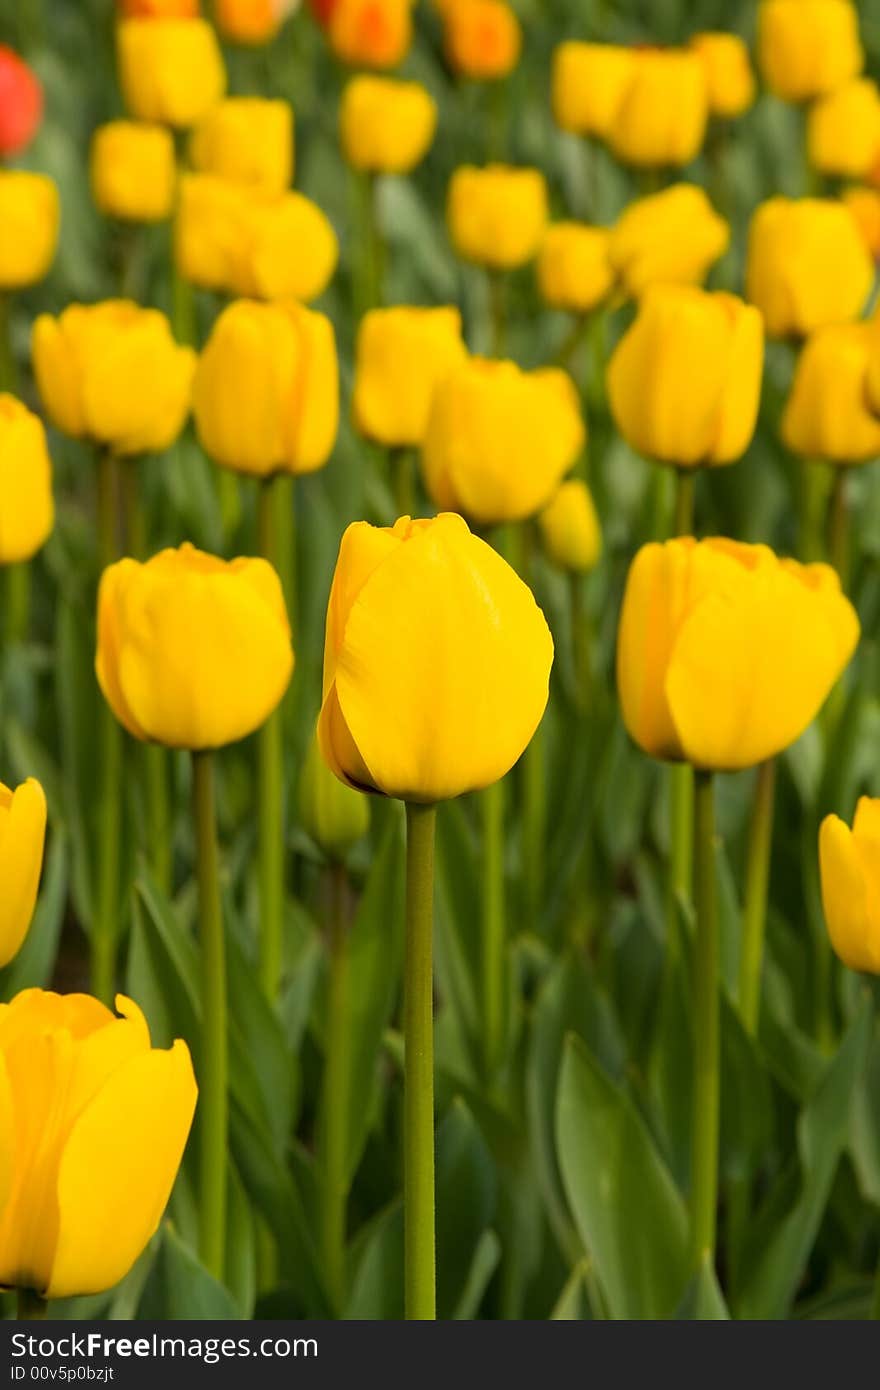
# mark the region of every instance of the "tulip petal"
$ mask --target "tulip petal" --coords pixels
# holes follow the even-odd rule
[[[39,393],[51,421],[63,433],[76,439],[85,433],[86,425],[81,395],[81,386],[77,364],[64,339],[59,323],[48,314],[42,314],[36,320],[32,334],[32,361]]]
[[[823,908],[826,922],[834,950],[843,962],[852,969],[874,973],[880,972],[880,931],[871,929],[866,878],[854,833],[837,816],[827,816],[820,827],[819,848]]]
[[[7,964],[17,953],[29,928],[35,907],[43,859],[46,822],[46,799],[40,783],[29,778],[14,794],[7,810],[0,813],[0,883],[2,890],[0,897],[0,966]]]
[[[677,635],[687,607],[693,542],[685,540],[673,547],[654,543],[642,547],[633,561],[628,575],[618,635],[617,658],[617,683],[624,723],[631,736],[646,752],[658,758],[675,759],[682,757],[682,749],[666,696],[666,674]]]

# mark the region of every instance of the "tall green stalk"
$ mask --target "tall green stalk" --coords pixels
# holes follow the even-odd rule
[[[481,966],[482,1030],[484,1073],[487,1083],[493,1077],[501,1059],[504,1034],[506,921],[505,915],[504,860],[505,784],[503,778],[480,792],[482,819],[482,938]]]
[[[434,1141],[433,1008],[433,892],[436,807],[407,802],[406,929],[404,1021],[405,1053],[405,1093],[404,1100],[405,1168],[404,1202],[405,1220],[405,1313],[408,1320],[433,1320],[436,1316]]]
[[[503,271],[492,268],[487,271],[490,327],[490,351],[493,358],[503,358],[506,347],[507,325],[506,284]]]
[[[847,495],[849,468],[839,465],[832,465],[832,483],[828,517],[828,558],[839,577],[842,589],[846,592],[850,581],[850,517]]]
[[[9,295],[0,292],[0,392],[9,392],[16,395],[18,388],[18,370],[12,346],[11,323],[12,300]]]
[[[756,1034],[759,1017],[761,981],[763,961],[772,832],[776,763],[770,758],[757,769],[755,790],[749,834],[739,980],[739,1002],[741,1018],[746,1031],[752,1036]]]
[[[707,1256],[714,1261],[716,1236],[720,1108],[720,948],[715,865],[715,829],[712,773],[697,770],[695,777],[696,833],[696,936],[694,962],[694,1058],[691,1187],[690,1197],[692,1269],[697,1270]]]
[[[17,1290],[17,1320],[46,1320],[48,1311],[48,1302],[32,1290],[21,1289]]]
[[[267,718],[258,735],[258,809],[260,924],[259,946],[260,976],[266,997],[274,1001],[279,995],[283,965],[284,891],[284,855],[285,833],[283,764],[284,760],[282,712],[280,706]],[[277,503],[281,495],[276,490],[276,480],[268,479],[260,483],[259,502],[259,537],[261,554],[273,564],[277,564],[278,550]]]
[[[346,909],[346,874],[343,865],[335,864],[328,869],[329,922],[328,945],[329,967],[325,1061],[320,1138],[322,1181],[322,1244],[327,1284],[335,1311],[341,1314],[345,1297],[346,1212],[348,1195],[348,1093],[351,1062],[349,1028],[350,980],[349,927]]]
[[[91,977],[93,993],[108,1005],[114,1003],[120,903],[122,740],[122,731],[108,704],[101,700],[99,714],[99,786],[97,810],[97,867],[95,909],[91,937]],[[108,449],[98,455],[97,470],[97,517],[100,572],[118,558],[117,523],[118,491],[118,461]]]

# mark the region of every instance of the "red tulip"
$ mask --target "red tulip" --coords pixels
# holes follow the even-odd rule
[[[327,28],[331,19],[338,0],[309,0],[309,7],[318,23],[323,28]]]
[[[25,62],[10,48],[0,44],[0,158],[16,154],[30,143],[41,121],[43,108],[43,98],[41,85],[35,75]]]

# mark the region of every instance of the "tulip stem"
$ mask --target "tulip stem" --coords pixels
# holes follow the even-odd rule
[[[323,1180],[322,1189],[322,1237],[326,1278],[335,1311],[341,1315],[345,1297],[346,1212],[348,1193],[348,1137],[347,1116],[350,1063],[349,1029],[350,979],[349,926],[346,909],[347,886],[345,868],[337,862],[328,869],[329,922],[328,944],[329,962],[324,1083],[322,1109],[321,1138]]]
[[[25,1289],[18,1289],[17,1294],[17,1320],[43,1320],[47,1318],[48,1302],[33,1290]]]
[[[693,895],[694,774],[690,764],[680,763],[669,768],[670,828],[669,867],[667,906],[667,961],[670,968],[681,956],[678,917],[680,904],[686,910],[690,908]]]
[[[849,513],[847,497],[849,470],[846,466],[832,465],[832,484],[828,516],[828,552],[830,563],[837,572],[842,589],[846,592],[849,585],[850,540]]]
[[[407,802],[406,927],[404,1021],[405,1047],[405,1094],[404,1098],[405,1164],[404,1206],[405,1214],[405,1312],[407,1320],[433,1320],[436,1316],[435,1273],[434,1109],[433,1044],[433,973],[432,962],[435,807]]]
[[[692,1268],[698,1270],[706,1258],[714,1260],[716,1233],[720,1109],[720,993],[719,970],[720,949],[715,862],[715,829],[712,773],[699,770],[695,773],[697,843],[696,864],[696,934],[694,964],[694,1073],[690,1210],[691,1214]]]
[[[143,749],[143,772],[147,791],[148,855],[157,884],[164,895],[168,897],[173,887],[173,859],[171,839],[171,822],[169,800],[167,752],[160,744],[146,744]]]
[[[414,458],[411,450],[405,447],[391,447],[389,451],[389,464],[397,517],[414,515],[415,508],[414,485]]]
[[[759,1016],[773,817],[776,764],[774,759],[769,759],[758,767],[749,833],[743,925],[739,978],[739,1006],[743,1024],[750,1037],[756,1034]]]
[[[9,565],[6,569],[6,631],[7,641],[10,645],[22,643],[27,640],[30,621],[31,581],[29,563],[22,562]]]
[[[377,176],[371,172],[355,175],[359,187],[361,207],[361,238],[362,252],[360,269],[361,273],[360,308],[361,315],[371,309],[380,306],[383,300],[384,262],[384,248],[378,216],[377,203]]]
[[[18,384],[18,370],[12,344],[11,324],[12,310],[12,300],[10,295],[0,292],[0,392],[9,392],[16,395]]]
[[[506,923],[505,919],[504,854],[505,782],[500,780],[481,791],[480,798],[482,817],[483,916],[482,948],[482,1012],[485,1078],[487,1082],[491,1080],[500,1061],[504,1031],[505,969]]]
[[[677,537],[690,535],[694,532],[695,472],[691,469],[675,468],[675,506],[673,522],[673,535]]]
[[[201,953],[202,1003],[202,1030],[199,1077],[201,1133],[199,1180],[200,1220],[200,1253],[204,1265],[215,1278],[222,1281],[225,1263],[228,1129],[228,1073],[227,994],[225,943],[220,890],[215,801],[213,752],[195,750],[192,755],[194,812],[196,835],[199,925]]]
[[[112,1005],[115,993],[118,932],[122,797],[122,731],[108,704],[102,700],[100,708],[100,786],[97,809],[97,889],[91,941],[91,974],[93,991],[105,1004]],[[118,494],[118,461],[109,449],[99,452],[97,468],[97,518],[99,565],[101,572],[118,558],[117,520]]]
[[[503,358],[506,347],[506,286],[503,271],[493,268],[487,269],[490,329],[490,345],[491,355],[495,358]]]
[[[282,712],[280,706],[266,720],[258,734],[259,866],[260,930],[259,935],[260,976],[267,999],[273,1001],[279,996],[283,967],[285,877],[284,870],[285,821],[283,767],[284,762]],[[279,478],[262,481],[259,493],[259,539],[261,555],[271,563],[277,564],[280,504],[287,500],[287,493],[278,490]]]

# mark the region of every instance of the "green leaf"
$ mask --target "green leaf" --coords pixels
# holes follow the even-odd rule
[[[454,1103],[438,1129],[436,1163],[437,1208],[437,1312],[439,1318],[452,1318],[467,1289],[477,1245],[495,1213],[496,1182],[490,1153],[473,1117],[465,1102],[459,1098]]]
[[[718,1284],[713,1264],[710,1256],[706,1254],[702,1261],[698,1272],[692,1279],[675,1314],[676,1320],[730,1320],[730,1314]]]
[[[153,1321],[168,1320],[239,1320],[242,1316],[241,1309],[227,1289],[211,1276],[188,1247],[183,1244],[170,1225],[166,1224],[161,1232],[161,1243],[141,1298],[137,1315],[139,1319]]]

